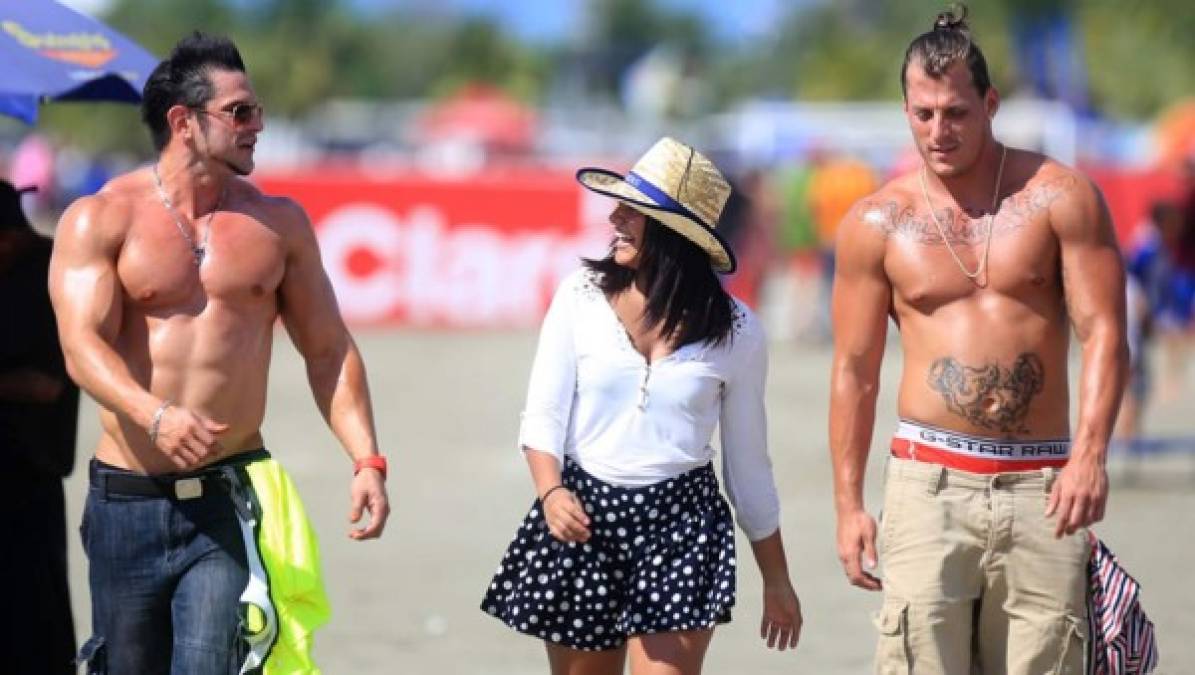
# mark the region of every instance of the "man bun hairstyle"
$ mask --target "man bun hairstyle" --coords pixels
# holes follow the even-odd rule
[[[235,44],[226,37],[196,31],[177,42],[168,58],[159,63],[149,76],[144,87],[141,108],[141,119],[148,127],[155,150],[161,151],[169,141],[171,133],[166,118],[167,111],[176,104],[201,109],[215,94],[208,73],[213,69],[245,72],[244,63]]]
[[[981,97],[992,87],[986,61],[978,45],[974,42],[966,18],[969,13],[965,4],[953,3],[937,14],[931,29],[915,38],[907,48],[901,70],[902,95],[907,95],[907,71],[910,64],[916,63],[932,78],[937,79],[943,76],[955,63],[964,62],[971,74],[973,83]]]

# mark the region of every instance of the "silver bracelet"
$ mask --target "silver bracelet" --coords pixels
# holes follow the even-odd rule
[[[165,399],[154,412],[148,431],[149,438],[152,444],[156,445],[157,436],[158,436],[161,419],[165,411],[173,405],[172,401]]]

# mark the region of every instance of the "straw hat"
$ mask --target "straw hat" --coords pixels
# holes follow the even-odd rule
[[[718,272],[729,273],[735,271],[736,263],[730,244],[714,230],[732,188],[712,161],[693,148],[666,136],[660,140],[638,160],[626,176],[600,168],[589,167],[580,169],[575,176],[580,184],[592,191],[618,200],[655,219],[693,242],[709,255],[712,267]]]

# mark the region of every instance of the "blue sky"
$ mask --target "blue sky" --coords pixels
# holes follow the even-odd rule
[[[567,41],[579,27],[588,0],[347,0],[353,5],[366,12],[401,7],[437,14],[478,14],[490,16],[520,37],[537,42]],[[678,10],[688,10],[706,17],[718,37],[731,41],[748,40],[767,33],[790,7],[814,5],[826,0],[653,0],[662,6]],[[102,14],[113,0],[59,0],[66,4],[93,15]]]
[[[583,0],[403,0],[351,0],[352,4],[366,10],[382,9],[394,7],[408,7],[440,13],[475,13],[491,16],[520,37],[541,42],[564,41],[577,30],[587,3]],[[821,0],[655,0],[659,5],[674,9],[689,10],[706,17],[719,37],[733,41],[748,39],[765,33],[774,27],[778,19],[792,6],[815,4]]]

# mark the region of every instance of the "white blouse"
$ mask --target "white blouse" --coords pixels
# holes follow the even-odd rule
[[[553,454],[562,465],[566,453],[589,473],[606,482],[624,486],[642,486],[668,479],[709,463],[715,454],[709,440],[720,421],[723,481],[739,525],[750,540],[757,541],[774,533],[779,527],[779,504],[767,450],[764,390],[767,364],[766,343],[761,325],[751,311],[736,299],[732,339],[714,348],[704,342],[688,344],[651,364],[634,348],[625,329],[588,269],[582,269],[565,278],[557,291],[543,323],[519,435],[520,448]]]

